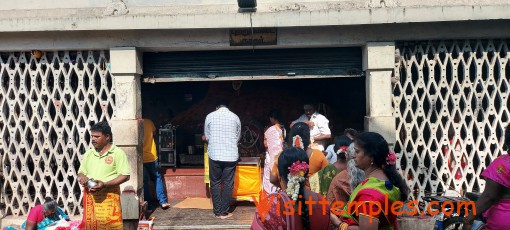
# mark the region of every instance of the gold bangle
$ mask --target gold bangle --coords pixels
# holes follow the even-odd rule
[[[347,223],[343,222],[338,226],[339,227],[336,229],[340,230],[347,230],[347,229],[349,225]]]

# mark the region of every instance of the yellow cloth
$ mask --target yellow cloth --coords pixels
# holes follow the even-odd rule
[[[116,178],[121,175],[130,175],[130,168],[127,157],[123,150],[111,143],[110,149],[105,154],[101,155],[93,148],[88,150],[84,155],[83,159],[79,168],[78,172],[83,174],[89,178],[102,181],[107,182]]]
[[[262,188],[261,181],[261,173],[259,165],[238,165],[236,169],[236,173],[234,183],[234,190],[232,196],[239,200],[252,201],[253,196],[254,197],[258,198],[260,194]]]
[[[210,183],[209,172],[209,163],[208,158],[207,143],[204,143],[204,181],[207,185],[208,184]]]
[[[102,189],[101,191],[93,193],[84,192],[83,200],[84,212],[82,223],[85,230],[123,230],[123,223],[121,206],[120,199],[120,187],[118,186]]]
[[[156,128],[153,122],[149,119],[144,119],[144,129],[143,150],[143,163],[147,163],[156,161],[158,159],[156,146],[154,138],[154,133],[156,130]]]

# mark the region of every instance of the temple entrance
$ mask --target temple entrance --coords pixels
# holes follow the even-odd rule
[[[284,124],[288,130],[291,122],[303,114],[303,102],[313,102],[316,106],[317,111],[328,118],[333,137],[342,133],[345,128],[354,128],[363,131],[365,111],[365,80],[362,70],[361,47],[329,47],[323,48],[235,50],[144,53],[142,95],[143,118],[152,119],[158,128],[159,160],[165,179],[168,199],[182,199],[188,197],[203,197],[207,195],[208,166],[204,152],[206,148],[202,139],[205,117],[214,110],[217,99],[227,99],[230,103],[229,109],[240,117],[242,127],[239,148],[240,161],[237,168],[245,167],[250,173],[243,173],[242,178],[252,178],[251,182],[235,180],[233,196],[238,199],[251,198],[236,191],[249,191],[238,186],[261,187],[260,170],[264,161],[265,153],[263,142],[265,128],[270,126],[268,115],[273,108],[281,111]],[[250,192],[260,192],[251,188]]]
[[[152,120],[159,129],[170,123],[175,127],[175,148],[177,152],[177,158],[176,163],[178,167],[203,167],[203,143],[201,139],[204,121],[207,114],[214,111],[216,98],[227,98],[230,102],[230,110],[240,117],[242,125],[242,137],[239,147],[240,157],[263,157],[265,150],[263,144],[263,138],[264,128],[269,126],[268,113],[273,109],[281,110],[285,127],[289,130],[289,124],[303,113],[303,103],[310,100],[316,102],[317,111],[327,117],[330,121],[329,125],[332,132],[332,137],[339,135],[347,128],[363,130],[365,111],[365,81],[364,77],[344,78],[308,79],[284,80],[234,81],[190,82],[180,82],[149,84],[142,84],[142,96],[143,116]]]

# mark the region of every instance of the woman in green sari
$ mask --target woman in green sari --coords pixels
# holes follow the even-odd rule
[[[321,194],[322,196],[326,196],[328,192],[329,187],[334,177],[339,173],[347,168],[347,152],[348,146],[352,143],[351,139],[344,135],[343,135],[335,139],[335,143],[334,150],[337,156],[337,161],[332,164],[328,164],[327,166],[311,176],[309,179],[310,189],[315,192]]]
[[[390,153],[387,141],[380,134],[372,132],[365,132],[356,137],[354,141],[355,147],[355,157],[356,167],[364,170],[366,179],[360,183],[352,193],[349,199],[349,205],[345,205],[343,210],[340,214],[340,219],[332,214],[332,222],[339,230],[352,229],[396,229],[396,214],[390,211],[386,212],[384,211],[393,209],[392,204],[397,201],[406,201],[408,196],[409,190],[401,176],[396,169],[396,164],[397,158],[394,153]]]

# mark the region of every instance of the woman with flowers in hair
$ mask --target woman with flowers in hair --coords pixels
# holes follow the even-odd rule
[[[309,177],[317,172],[327,166],[328,162],[324,154],[319,150],[310,148],[311,139],[310,138],[310,130],[307,124],[302,122],[298,122],[293,125],[290,131],[290,140],[292,144],[291,147],[296,147],[301,149],[305,151],[309,159],[309,164],[308,177]],[[273,169],[271,172],[270,180],[275,186],[279,186],[278,170],[277,169],[278,161],[275,161],[274,164]],[[309,187],[308,180],[306,182],[307,189]]]
[[[292,146],[300,148],[306,151],[306,153],[309,158],[310,166],[308,174],[309,177],[317,172],[327,166],[328,162],[324,154],[321,150],[311,148],[310,145],[311,140],[310,137],[310,129],[307,123],[299,122],[294,124],[294,125],[291,129],[290,134],[292,142]]]
[[[329,187],[334,177],[339,173],[347,168],[347,152],[348,146],[352,143],[351,139],[344,135],[336,138],[335,143],[334,150],[336,154],[336,160],[333,164],[329,164],[325,167],[314,174],[309,178],[309,182],[311,190],[324,196],[326,196],[328,192]]]
[[[391,212],[388,213],[384,210],[392,210],[392,204],[397,201],[406,201],[408,196],[409,190],[401,176],[397,171],[395,166],[397,158],[395,154],[389,151],[388,143],[380,134],[372,132],[366,132],[359,135],[354,139],[355,157],[356,168],[364,170],[366,179],[359,184],[350,195],[349,201],[352,205],[345,205],[340,218],[332,214],[332,224],[341,230],[350,229],[396,229],[397,226],[395,213]]]
[[[261,197],[257,204],[257,211],[251,226],[252,230],[267,229],[285,229],[289,230],[316,229],[328,229],[330,225],[330,219],[329,206],[323,197],[305,188],[305,181],[309,171],[308,157],[305,151],[297,146],[283,151],[278,158],[278,166],[279,182],[282,192],[269,195],[269,197]]]

